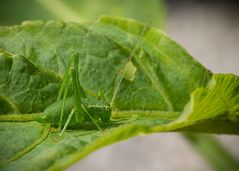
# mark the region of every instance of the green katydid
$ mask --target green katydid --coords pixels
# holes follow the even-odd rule
[[[71,58],[69,62],[60,91],[58,97],[58,101],[47,107],[43,113],[42,117],[38,118],[38,122],[49,122],[55,125],[59,124],[58,125],[59,130],[61,130],[63,118],[68,115],[65,125],[61,132],[61,136],[65,130],[70,122],[73,115],[75,115],[75,119],[76,123],[82,123],[88,121],[92,121],[99,130],[101,130],[100,126],[97,124],[97,120],[100,119],[104,122],[109,122],[111,114],[111,109],[108,103],[104,101],[93,98],[87,97],[80,83],[78,73],[78,60],[79,62],[78,54],[74,54]],[[66,98],[69,85],[72,80],[73,92],[73,97]],[[73,62],[73,67],[71,66]]]

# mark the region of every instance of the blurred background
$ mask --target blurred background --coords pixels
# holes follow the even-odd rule
[[[227,0],[223,1],[217,0],[20,0],[0,0],[0,25],[8,25],[19,24],[23,21],[28,20],[57,20],[81,22],[96,20],[100,14],[105,14],[129,17],[145,22],[149,13],[152,17],[152,25],[161,28],[174,39],[186,48],[190,54],[205,66],[214,72],[239,74],[239,4],[237,1]],[[170,133],[160,133],[135,138],[106,147],[95,152],[68,169],[68,171],[74,171],[78,170],[85,171],[132,171],[130,170],[144,171],[148,170],[153,171],[202,171],[211,171],[215,170],[224,171],[230,171],[239,160],[239,137],[227,135],[201,135]]]

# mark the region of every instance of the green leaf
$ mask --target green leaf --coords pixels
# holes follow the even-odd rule
[[[49,126],[44,126],[37,123],[32,123],[34,122],[28,123],[18,123],[12,124],[8,122],[1,122],[0,125],[0,134],[1,140],[0,145],[1,149],[0,154],[1,158],[0,160],[0,164],[7,163],[11,162],[11,161],[16,159],[22,155],[23,154],[30,150],[40,143],[47,137],[49,129]],[[19,133],[21,133],[21,136],[19,136]],[[8,149],[11,148],[11,150]]]
[[[61,138],[54,127],[48,129],[48,125],[41,124],[34,121],[39,114],[25,114],[41,112],[51,104],[57,100],[57,94],[70,58],[73,53],[79,53],[79,78],[83,88],[87,95],[97,98],[99,92],[103,93],[107,102],[111,102],[117,78],[121,72],[122,67],[126,65],[128,56],[138,39],[144,25],[133,20],[111,17],[101,17],[97,22],[80,24],[76,23],[66,23],[54,21],[44,22],[37,21],[33,22],[26,22],[19,26],[7,27],[0,27],[0,111],[1,163],[1,170],[15,170],[19,167],[23,170],[62,170],[99,148],[143,133],[147,134],[155,132],[176,131],[205,132],[215,133],[238,134],[239,130],[238,118],[239,112],[239,78],[231,74],[213,74],[189,55],[186,50],[169,38],[166,34],[155,28],[149,28],[145,33],[131,62],[135,68],[134,78],[131,82],[124,78],[118,93],[113,103],[111,123],[104,131],[100,132],[90,125],[82,125],[76,130],[67,130]],[[16,146],[12,145],[16,138],[21,140]],[[47,137],[43,136],[43,130],[49,130]],[[13,143],[8,143],[8,137],[13,137]]]

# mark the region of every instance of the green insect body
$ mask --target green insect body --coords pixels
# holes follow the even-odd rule
[[[96,99],[92,97],[87,97],[89,98],[82,98],[82,104],[92,116],[95,120],[100,120],[105,123],[109,122],[110,120],[111,113],[111,109],[109,104],[101,100]],[[60,119],[62,107],[63,100],[59,100],[46,108],[41,116],[36,120],[39,122],[46,123],[50,123],[54,126],[59,126]],[[74,107],[74,97],[70,97],[66,99],[64,109],[63,118],[63,122],[66,122],[68,116]],[[76,119],[71,119],[68,126],[71,127],[77,127],[79,124]],[[81,123],[91,122],[91,118],[88,117],[90,116],[84,115],[84,120],[81,121]]]
[[[51,123],[52,126],[58,126],[59,130],[61,130],[61,127],[64,123],[64,127],[61,134],[64,132],[67,127],[76,127],[82,125],[86,123],[93,122],[98,129],[101,130],[101,128],[98,123],[100,120],[104,123],[108,123],[110,121],[111,111],[110,105],[106,102],[92,97],[87,97],[80,83],[78,73],[78,66],[79,58],[78,54],[74,54],[71,58],[68,64],[61,88],[59,93],[57,102],[54,103],[47,107],[39,118],[35,119],[39,122],[46,123]],[[71,83],[73,90],[73,97],[67,97],[68,90]],[[72,118],[73,114],[76,117]]]

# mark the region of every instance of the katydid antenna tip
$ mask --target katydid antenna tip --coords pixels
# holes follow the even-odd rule
[[[127,68],[126,68],[128,63],[131,61],[135,54],[136,50],[137,49],[139,44],[142,40],[147,29],[148,29],[151,22],[150,18],[152,17],[150,16],[148,17],[150,17],[148,21],[143,27],[139,36],[139,37],[135,43],[134,46],[130,52],[126,63],[122,69],[121,73],[118,80],[117,79],[113,94],[110,104],[111,107],[113,104],[117,94],[120,88],[120,85],[122,81],[125,74]]]

